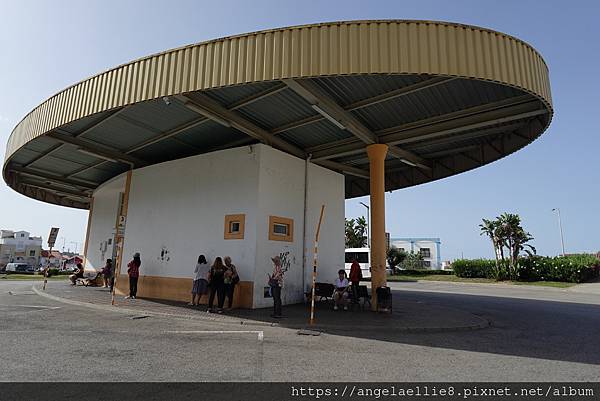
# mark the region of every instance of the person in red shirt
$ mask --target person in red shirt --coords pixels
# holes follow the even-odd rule
[[[360,281],[362,278],[362,273],[360,265],[355,258],[353,258],[349,277],[352,285],[351,286],[353,298],[352,300],[353,304],[358,302],[358,289]]]
[[[139,278],[139,269],[141,265],[140,254],[136,252],[133,257],[133,259],[127,264],[128,268],[127,272],[129,277],[130,292],[129,296],[124,297],[127,299],[131,298],[132,299],[136,298],[138,278]]]

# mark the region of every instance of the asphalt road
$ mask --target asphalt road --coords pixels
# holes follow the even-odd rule
[[[553,289],[512,288],[433,283],[394,283],[394,297],[460,308],[487,318],[493,323],[491,328],[476,331],[431,333],[401,333],[359,330],[314,336],[299,336],[296,331],[277,327],[245,326],[167,317],[140,317],[70,305],[37,296],[31,290],[31,282],[0,281],[0,359],[2,363],[1,381],[252,381],[256,380],[291,381],[597,381],[600,361],[600,295]]]

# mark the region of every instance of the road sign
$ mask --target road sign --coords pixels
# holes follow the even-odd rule
[[[48,238],[48,245],[50,248],[54,247],[58,234],[60,228],[52,227]]]

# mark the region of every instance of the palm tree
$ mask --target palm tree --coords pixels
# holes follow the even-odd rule
[[[521,225],[521,220],[518,214],[505,213],[498,217],[497,219],[500,228],[503,245],[508,248],[510,257],[509,260],[509,275],[511,279],[517,279],[518,259],[520,253],[525,250],[530,255],[532,250],[535,255],[536,249],[527,243],[534,239],[529,233],[525,231]]]
[[[496,277],[498,280],[500,269],[499,261],[501,254],[503,260],[503,253],[501,245],[501,241],[499,227],[499,220],[494,220],[483,219],[483,224],[480,224],[481,231],[480,235],[487,235],[491,240],[493,245],[496,263]]]

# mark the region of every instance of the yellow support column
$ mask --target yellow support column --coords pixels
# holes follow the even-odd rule
[[[370,209],[371,217],[370,222],[371,244],[370,248],[371,256],[372,307],[375,312],[377,306],[376,288],[386,284],[386,273],[385,269],[386,263],[385,215],[385,168],[384,164],[388,148],[386,144],[373,144],[366,147],[370,163]]]

